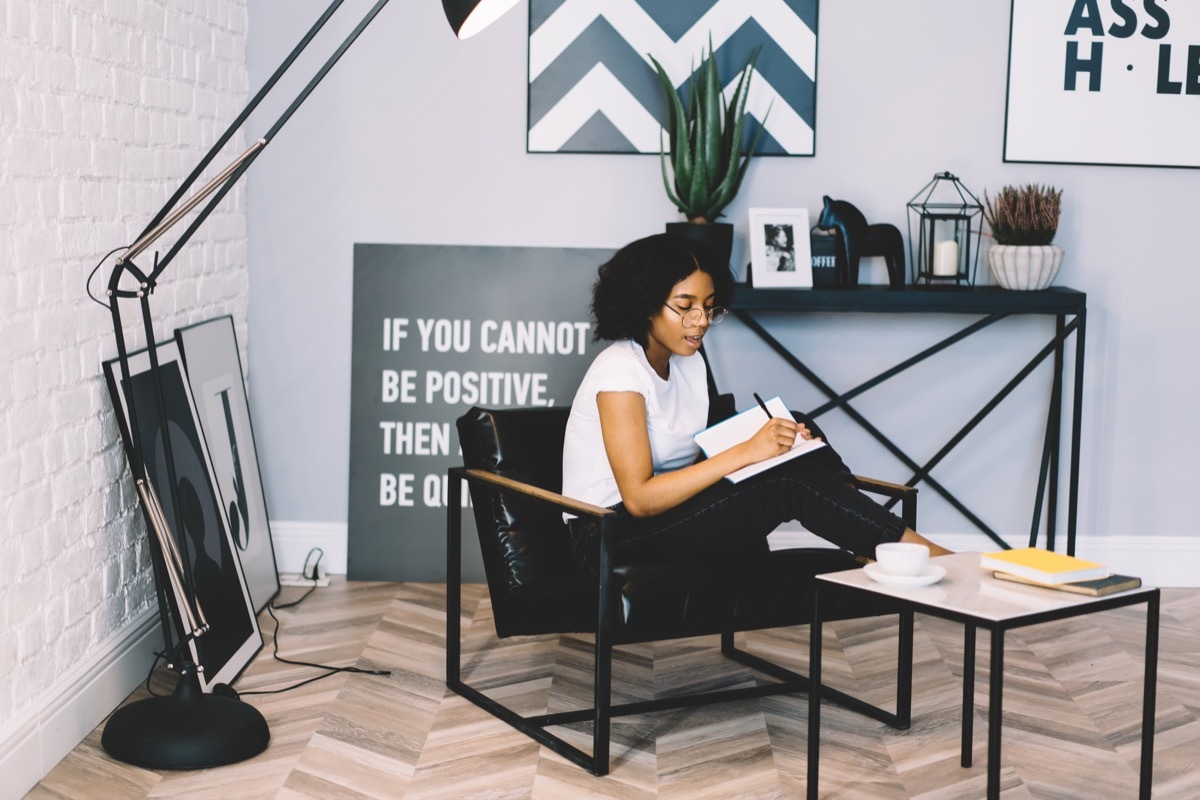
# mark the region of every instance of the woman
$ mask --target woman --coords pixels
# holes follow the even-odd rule
[[[949,552],[929,542],[852,486],[849,471],[831,447],[824,447],[736,484],[722,479],[735,470],[788,451],[798,436],[808,439],[820,434],[811,423],[772,418],[749,440],[704,460],[692,436],[707,426],[709,400],[706,364],[697,354],[710,327],[722,320],[733,290],[728,270],[713,267],[695,242],[661,233],[628,244],[600,267],[592,302],[596,339],[614,342],[595,358],[574,399],[566,431],[563,462],[563,494],[617,511],[616,561],[671,561],[718,556],[737,548],[761,548],[766,536],[783,522],[796,519],[812,532],[857,555],[871,558],[877,544],[899,540],[928,545],[933,556]],[[576,560],[595,571],[597,522],[568,518]]]

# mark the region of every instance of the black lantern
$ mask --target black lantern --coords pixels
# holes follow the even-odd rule
[[[979,249],[978,237],[984,210],[974,195],[951,172],[938,173],[908,204],[910,254],[914,272],[914,283],[974,285]],[[917,237],[913,235],[914,221],[918,228]]]

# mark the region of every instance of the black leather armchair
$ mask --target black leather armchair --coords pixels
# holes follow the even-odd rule
[[[813,576],[859,566],[850,554],[833,547],[751,552],[718,561],[680,564],[613,564],[610,511],[560,495],[562,445],[569,408],[491,410],[473,408],[457,421],[465,467],[450,469],[448,519],[447,687],[598,776],[608,773],[610,717],[777,693],[808,691],[807,678],[735,647],[734,632],[804,624],[811,620]],[[576,711],[523,717],[461,680],[461,487],[465,479],[470,491],[497,636],[586,633],[595,634],[594,706]],[[764,685],[614,706],[611,702],[612,648],[618,644],[718,634],[722,653],[777,679]],[[896,712],[888,712],[826,686],[821,695],[896,727],[908,728],[911,702],[912,613],[901,613]],[[578,570],[570,556],[567,532],[561,516],[563,511],[601,519],[599,577]],[[916,489],[859,478],[862,489],[901,499],[905,521],[915,527]],[[844,601],[831,607],[822,604],[823,621],[897,613],[877,603]],[[589,721],[593,723],[593,750],[590,755],[546,730],[550,726]]]

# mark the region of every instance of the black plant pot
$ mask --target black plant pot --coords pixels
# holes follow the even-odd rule
[[[674,222],[666,224],[666,233],[701,242],[710,250],[719,263],[729,270],[733,243],[734,226],[730,223],[705,223]]]

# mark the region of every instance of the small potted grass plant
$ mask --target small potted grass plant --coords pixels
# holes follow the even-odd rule
[[[1057,231],[1061,210],[1062,190],[1049,186],[1029,184],[1022,186],[1005,186],[994,199],[984,195],[984,216],[989,226],[994,242],[988,251],[988,261],[994,279],[1003,288],[1021,290],[1040,290],[1049,286],[1057,274],[1063,258],[1062,248],[1052,243]]]
[[[667,232],[707,241],[728,262],[732,245],[733,225],[716,221],[737,193],[762,132],[761,124],[747,149],[742,146],[745,129],[745,107],[758,50],[754,52],[739,74],[732,96],[727,101],[719,78],[710,37],[707,53],[703,52],[700,66],[690,78],[686,106],[666,71],[654,57],[649,56],[658,74],[668,108],[668,120],[664,130],[670,147],[660,152],[663,181],[669,199],[687,219],[687,223],[668,223]]]

